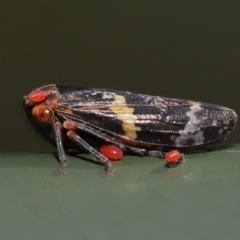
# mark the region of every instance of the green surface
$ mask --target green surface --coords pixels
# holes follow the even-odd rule
[[[89,155],[83,155],[85,160],[78,157],[69,157],[68,173],[64,175],[57,175],[58,164],[52,153],[10,154],[1,154],[0,159],[0,188],[1,192],[0,203],[1,225],[0,238],[5,240],[12,239],[56,239],[60,240],[71,239],[199,239],[239,239],[240,231],[239,225],[240,219],[240,210],[239,206],[240,196],[239,188],[240,176],[240,146],[236,145],[222,150],[188,154],[187,162],[174,169],[165,169],[163,160],[155,158],[146,158],[126,156],[121,162],[112,163],[116,173],[114,177],[105,177],[103,167],[86,160],[93,158]]]

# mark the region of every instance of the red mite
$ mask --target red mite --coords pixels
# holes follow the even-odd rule
[[[118,161],[122,159],[123,155],[123,151],[118,147],[114,145],[110,145],[111,144],[107,145],[103,145],[100,149],[100,153],[109,159],[109,160],[114,161]]]
[[[29,99],[34,102],[39,102],[44,100],[49,94],[48,92],[38,91],[34,92],[33,92],[29,95]]]
[[[165,157],[164,157],[168,164],[169,163],[176,163],[182,158],[182,154],[178,151],[176,150],[172,150],[165,154]]]

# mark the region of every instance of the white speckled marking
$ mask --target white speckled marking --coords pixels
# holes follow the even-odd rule
[[[190,117],[188,124],[187,123],[185,127],[186,133],[189,129],[190,132],[195,129],[196,131],[196,128],[200,122],[200,120],[198,120],[195,114],[195,112],[201,111],[202,110],[201,105],[202,104],[196,104],[192,106],[191,106],[189,111],[187,112],[186,113],[187,116]]]
[[[188,144],[186,144],[190,139],[194,140],[194,144],[192,145],[200,145],[204,143],[204,138],[203,131],[200,131],[195,134],[186,133],[180,134],[180,136],[175,138],[175,139],[174,143],[176,147],[188,146]]]
[[[103,96],[101,97],[104,99],[109,99],[114,98],[116,94],[115,93],[107,92],[102,92]]]
[[[221,128],[218,132],[219,136],[220,135],[223,133],[223,129]]]
[[[93,94],[93,96],[103,92],[99,91],[95,91],[91,93],[92,96]]]
[[[217,127],[218,126],[217,121],[218,120],[213,120],[212,124],[210,125],[212,126],[216,126]]]
[[[199,124],[201,121],[197,119],[196,115],[195,113],[202,110],[201,103],[197,104],[196,103],[192,106],[191,106],[189,111],[185,114],[190,118],[188,122],[183,130],[179,132],[180,136],[175,138],[173,141],[174,141],[175,145],[180,147],[185,145],[186,147],[188,141],[192,139],[193,141],[194,139],[194,145],[199,145],[204,143],[204,138],[203,131],[199,131]]]

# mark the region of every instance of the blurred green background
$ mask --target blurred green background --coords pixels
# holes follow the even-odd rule
[[[1,84],[0,93],[1,97],[0,106],[1,115],[0,152],[39,151],[52,150],[52,147],[37,136],[25,117],[22,108],[22,97],[35,88],[45,84],[54,83],[84,87],[100,87],[118,89],[168,97],[183,98],[223,105],[235,109],[239,114],[240,104],[239,100],[240,74],[240,32],[239,1],[97,1],[53,1],[2,1],[0,8],[1,30],[1,65],[0,78]],[[228,143],[238,143],[239,128],[227,138]]]

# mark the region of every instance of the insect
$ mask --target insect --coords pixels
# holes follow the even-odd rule
[[[166,147],[172,149],[179,148],[183,148],[208,144],[222,140],[235,128],[237,121],[237,114],[231,109],[220,106],[188,100],[159,97],[120,91],[101,89],[87,89],[51,84],[33,90],[30,94],[24,97],[23,104],[27,116],[37,133],[56,147],[60,163],[59,173],[65,173],[67,164],[66,151],[77,148],[89,152],[104,165],[107,177],[113,175],[110,160],[99,151],[100,147],[108,144],[112,144],[123,151],[143,156],[155,156],[163,158],[166,153],[161,150]],[[174,158],[167,155],[166,155],[168,159]]]

